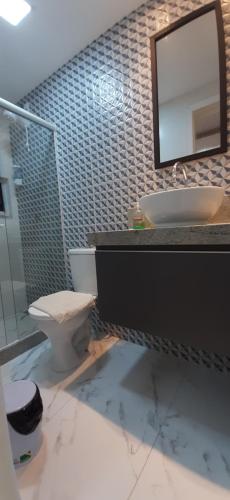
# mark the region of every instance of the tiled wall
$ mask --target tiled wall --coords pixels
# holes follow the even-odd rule
[[[156,1],[151,0],[117,24],[70,61],[26,97],[32,111],[57,124],[58,132],[58,165],[61,182],[65,245],[66,249],[76,246],[87,245],[87,233],[93,231],[122,229],[127,227],[127,209],[138,197],[153,190],[170,187],[172,180],[170,169],[155,172],[154,168],[150,49],[149,37],[168,24],[202,6],[207,1],[187,0]],[[195,185],[210,183],[224,186],[229,190],[230,173],[229,152],[225,155],[212,157],[188,163],[190,183]],[[216,364],[220,369],[228,364],[228,359],[213,357],[155,338],[118,328],[108,327],[109,330],[134,341],[158,346],[171,352],[211,364]],[[230,20],[230,2],[223,2],[228,65],[230,61]],[[98,329],[106,330],[107,325],[102,325],[95,319]],[[228,72],[228,96],[229,94],[230,72]]]

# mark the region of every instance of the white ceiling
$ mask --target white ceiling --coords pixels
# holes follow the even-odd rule
[[[39,84],[86,46],[118,21],[142,4],[144,0],[27,0],[33,8],[31,12],[16,28],[0,18],[0,97],[12,102],[16,102]]]
[[[211,83],[218,82],[219,78],[219,56],[218,51],[217,28],[215,12],[211,11],[185,25],[157,42],[158,89],[159,93],[159,102],[164,103],[179,96],[183,95],[205,86]]]

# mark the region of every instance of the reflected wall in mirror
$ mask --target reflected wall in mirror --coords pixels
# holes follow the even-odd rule
[[[226,100],[225,52],[222,16],[220,2],[216,1],[201,8],[178,21],[151,38],[151,47],[153,90],[154,146],[156,168],[161,168],[171,165],[177,161],[189,160],[226,151],[227,147]]]

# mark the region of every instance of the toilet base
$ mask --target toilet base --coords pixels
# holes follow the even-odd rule
[[[90,338],[90,324],[88,319],[91,307],[85,308],[79,312],[72,318],[60,324],[46,314],[42,316],[36,312],[36,308],[30,307],[29,312],[31,317],[37,319],[38,329],[46,334],[51,343],[52,349],[52,359],[51,361],[53,370],[59,372],[64,372],[72,370],[82,363],[86,356]]]
[[[84,360],[88,355],[88,349],[90,338],[90,327],[88,318],[77,330],[74,334],[71,343],[68,339],[66,340],[62,335],[58,339],[55,333],[53,337],[49,333],[49,337],[51,344],[52,348],[51,363],[52,369],[56,372],[62,372],[71,371],[79,366]]]

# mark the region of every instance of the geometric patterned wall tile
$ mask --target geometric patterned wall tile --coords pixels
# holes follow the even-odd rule
[[[56,124],[58,143],[58,169],[61,182],[61,189],[65,250],[75,246],[87,246],[86,232],[93,231],[123,229],[127,227],[127,209],[142,194],[172,187],[173,181],[170,168],[158,171],[154,170],[152,102],[149,37],[172,22],[207,3],[209,0],[150,0],[114,26],[66,64],[27,96],[23,102],[29,102],[31,111]],[[189,180],[192,185],[218,184],[223,186],[230,195],[230,150],[224,155],[219,155],[187,163]],[[229,117],[228,123],[230,127],[230,3],[223,0],[222,5],[225,31],[226,51],[228,65],[227,84]],[[110,331],[137,342],[145,340],[146,345],[150,345],[150,339],[142,334],[111,326]],[[180,346],[168,344],[170,352],[181,352]],[[198,351],[196,357],[207,362],[208,356]],[[187,352],[189,359],[195,356],[193,351],[183,347],[183,353]],[[153,346],[160,345],[159,339],[151,337]],[[94,313],[99,330],[103,330],[103,326]],[[225,367],[227,362],[223,357],[222,363]],[[230,134],[227,140],[230,146]]]

